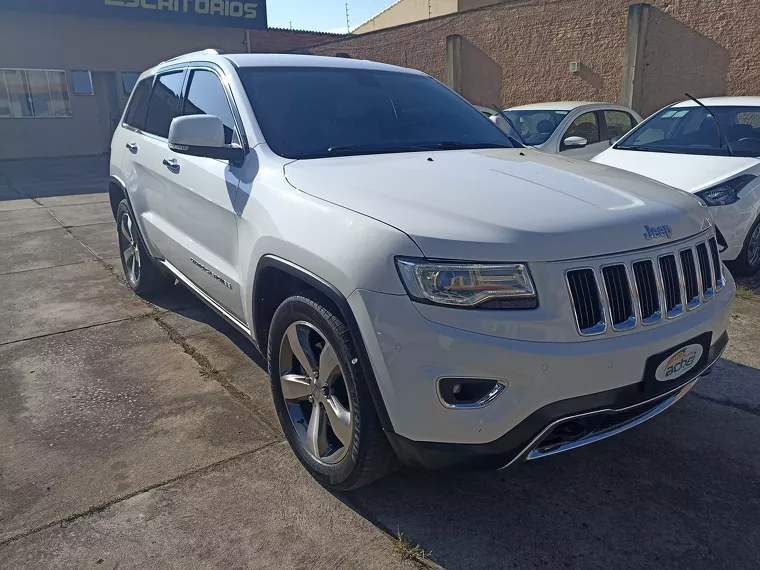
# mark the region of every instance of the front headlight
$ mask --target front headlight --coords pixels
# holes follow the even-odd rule
[[[741,190],[757,177],[754,175],[743,175],[723,182],[715,186],[696,193],[708,206],[723,206],[732,204],[738,201],[738,195]]]
[[[512,309],[528,309],[537,307],[538,303],[534,285],[526,265],[518,263],[508,264],[476,264],[449,262],[438,262],[421,259],[397,258],[396,263],[402,281],[410,296],[417,301],[467,308]]]

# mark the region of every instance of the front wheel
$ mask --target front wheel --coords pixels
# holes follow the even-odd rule
[[[363,486],[387,474],[395,466],[395,457],[379,423],[348,329],[326,299],[314,292],[308,291],[285,300],[276,311],[270,329],[268,348],[268,366],[275,407],[285,435],[299,460],[317,481],[333,490],[347,490]]]
[[[741,276],[748,276],[757,273],[760,268],[760,216],[755,222],[748,234],[743,249],[734,263],[732,269],[735,274]]]

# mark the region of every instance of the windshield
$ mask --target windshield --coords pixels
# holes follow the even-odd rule
[[[729,154],[713,117],[704,108],[695,106],[686,108],[676,107],[667,108],[650,117],[637,129],[615,146],[615,149],[725,156]],[[713,106],[709,107],[718,117],[735,155],[747,157],[760,156],[760,107],[732,106]]]
[[[240,69],[239,74],[267,143],[274,152],[283,157],[297,159],[380,153],[469,148],[510,148],[516,145],[492,123],[468,103],[436,81],[426,76],[408,73],[346,68],[249,67]]]
[[[567,115],[569,111],[549,110],[527,110],[523,111],[504,111],[517,129],[519,129],[522,140],[528,145],[540,145],[547,141],[557,128],[560,123]]]

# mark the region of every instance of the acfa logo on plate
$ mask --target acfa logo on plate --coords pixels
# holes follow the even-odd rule
[[[694,368],[700,360],[704,350],[700,344],[692,344],[678,350],[678,351],[669,357],[657,368],[655,376],[658,381],[668,381],[676,379],[682,376]]]

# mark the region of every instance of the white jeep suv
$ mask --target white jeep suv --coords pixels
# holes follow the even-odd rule
[[[351,59],[288,55],[226,55],[210,50],[167,61],[142,75],[113,139],[110,189],[125,274],[136,294],[150,295],[178,280],[247,336],[266,354],[274,402],[284,433],[302,463],[320,483],[335,489],[355,488],[378,478],[397,465],[499,467],[564,451],[618,433],[659,413],[683,396],[723,352],[735,285],[719,259],[714,229],[707,208],[691,195],[616,169],[543,154],[521,147],[455,93],[421,72]]]

